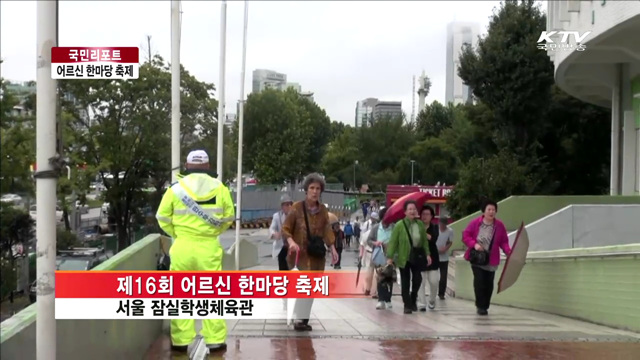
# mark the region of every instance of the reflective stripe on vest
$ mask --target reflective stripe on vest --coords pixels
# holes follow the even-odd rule
[[[189,212],[192,214],[197,216],[210,225],[216,227],[222,226],[223,222],[228,221],[224,219],[218,219],[213,216],[213,214],[218,213],[218,214],[222,213],[222,208],[217,208],[203,209],[198,203],[189,196],[181,185],[182,184],[177,183],[171,187],[172,191],[173,191],[175,196],[185,205],[187,209],[182,209],[185,213]],[[178,214],[179,208],[178,210],[174,210],[174,214]]]

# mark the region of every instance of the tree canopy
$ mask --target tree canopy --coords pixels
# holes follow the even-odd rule
[[[244,104],[243,167],[265,185],[299,181],[307,172],[320,171],[330,181],[342,182],[346,189],[368,184],[372,191],[385,191],[387,185],[416,183],[456,185],[446,205],[455,218],[477,211],[482,198],[500,200],[511,195],[544,194],[586,195],[606,193],[608,188],[610,140],[610,111],[578,101],[554,85],[553,65],[546,53],[536,48],[536,39],[546,26],[546,16],[533,0],[507,0],[498,7],[491,18],[487,34],[481,37],[476,47],[464,46],[457,73],[472,92],[474,102],[457,105],[434,102],[420,110],[414,122],[402,117],[380,117],[358,128],[330,119],[320,105],[290,89],[283,91],[272,89],[250,94]],[[74,163],[87,163],[86,170],[74,170],[71,184],[61,179],[60,192],[66,195],[73,189],[81,193],[97,175],[107,188],[105,197],[116,223],[121,250],[129,244],[131,225],[148,209],[154,210],[171,173],[170,152],[171,85],[170,66],[157,54],[141,66],[139,79],[132,81],[91,80],[79,81],[60,81],[61,94],[65,95],[62,108],[65,151]],[[0,126],[2,145],[2,192],[32,191],[29,168],[35,157],[33,117],[12,117],[10,111],[18,102],[16,95],[8,92],[3,79],[1,109],[4,115]],[[190,149],[203,148],[215,159],[217,150],[217,101],[214,97],[215,85],[200,81],[181,66],[181,150],[183,157]],[[225,180],[235,179],[238,126],[225,128],[224,161]],[[33,96],[19,100],[26,108],[35,104]],[[142,189],[152,186],[156,189],[151,198]]]
[[[69,150],[74,156],[87,164],[87,171],[89,175],[97,174],[106,187],[105,201],[109,203],[118,230],[119,248],[123,249],[129,244],[132,221],[148,203],[147,194],[142,190],[152,185],[161,187],[170,180],[171,166],[170,126],[171,112],[171,81],[170,66],[158,55],[153,60],[141,65],[139,79],[130,81],[98,80],[62,81],[62,90],[70,100],[64,102],[64,108],[72,117],[70,124],[74,130],[74,143]],[[213,97],[214,86],[198,80],[181,66],[181,144],[183,152],[197,142],[212,137],[212,133],[217,134],[216,116],[217,102]]]

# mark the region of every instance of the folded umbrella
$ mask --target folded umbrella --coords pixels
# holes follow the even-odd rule
[[[291,325],[296,319],[307,318],[310,316],[311,306],[312,302],[309,301],[309,299],[305,299],[287,298],[287,324]],[[296,254],[296,257],[294,267],[289,271],[299,271],[298,266],[299,254],[299,250]]]
[[[405,217],[404,206],[406,202],[411,200],[415,202],[419,211],[429,197],[433,197],[429,193],[423,192],[414,192],[403,196],[397,200],[388,208],[382,221],[386,224],[391,224],[397,222]]]

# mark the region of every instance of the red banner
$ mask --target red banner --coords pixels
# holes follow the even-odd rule
[[[51,51],[52,63],[70,63],[93,62],[128,63],[139,63],[139,47],[52,47]]]
[[[147,271],[131,271],[127,272],[115,271],[55,271],[55,298],[262,298],[348,298],[364,296],[355,288],[356,273],[347,271],[309,272],[293,271],[286,272],[278,271],[252,272],[243,271],[217,272]]]

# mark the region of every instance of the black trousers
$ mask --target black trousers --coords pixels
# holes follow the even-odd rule
[[[281,271],[285,271],[289,270],[288,264],[287,261],[288,247],[284,246],[278,255],[278,260],[279,270]]]
[[[402,296],[405,308],[408,308],[416,305],[417,295],[422,281],[422,277],[421,273],[417,267],[407,262],[404,268],[400,268],[401,282],[401,288]]]
[[[335,266],[341,266],[341,262],[342,256],[343,248],[336,248],[336,251],[338,255],[338,260]]]
[[[444,297],[446,293],[447,283],[448,270],[448,266],[449,262],[448,261],[444,261],[439,263],[440,276],[438,294],[439,297]]]
[[[346,235],[345,238],[346,242],[346,246],[349,247],[350,247],[352,236],[353,235]]]
[[[378,300],[384,302],[391,302],[392,293],[393,285],[393,281],[391,280],[386,280],[384,281],[378,281]]]
[[[472,265],[472,269],[474,277],[474,281],[475,303],[477,308],[483,310],[488,310],[489,308],[494,286],[495,271],[488,271]]]

